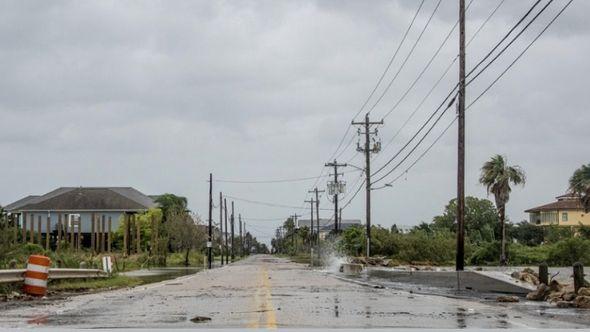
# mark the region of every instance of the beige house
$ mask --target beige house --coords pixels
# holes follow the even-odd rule
[[[537,225],[548,225],[571,226],[578,226],[580,223],[584,225],[590,225],[590,213],[586,213],[583,208],[580,198],[581,197],[569,194],[556,197],[557,201],[529,209],[524,212],[529,213],[530,222]]]

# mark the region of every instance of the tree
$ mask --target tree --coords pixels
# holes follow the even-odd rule
[[[155,201],[159,206],[163,213],[163,219],[165,222],[170,214],[176,214],[180,212],[183,212],[187,210],[187,198],[168,193],[156,197]]]
[[[545,232],[543,228],[529,222],[525,220],[523,220],[514,227],[509,233],[511,237],[515,239],[520,243],[529,246],[533,246],[540,245],[544,240],[544,232]]]
[[[361,255],[361,251],[365,244],[365,233],[362,227],[358,225],[354,225],[346,229],[342,232],[341,243],[340,241],[341,250],[348,255],[357,256]]]
[[[493,203],[487,199],[482,199],[475,197],[467,196],[465,200],[465,232],[468,239],[472,242],[476,243],[493,241],[496,237],[496,227],[498,224],[498,215]],[[433,230],[447,230],[452,232],[456,232],[456,199],[452,199],[446,206],[443,214],[433,218],[433,224],[429,227]],[[498,229],[498,234],[501,232]]]
[[[189,266],[189,258],[190,250],[197,247],[205,242],[205,232],[203,227],[197,227],[201,222],[197,216],[195,221],[187,212],[176,212],[168,215],[168,219],[165,225],[170,241],[172,248],[178,251],[185,253],[185,266]]]
[[[571,192],[580,196],[581,197],[581,201],[586,213],[590,212],[590,163],[586,165],[583,165],[575,171],[569,180],[569,188]]]
[[[491,192],[494,196],[497,209],[498,209],[502,232],[501,233],[501,245],[500,264],[505,266],[507,262],[506,251],[505,207],[509,199],[511,189],[510,184],[519,185],[524,185],[526,178],[524,171],[518,166],[511,166],[507,165],[506,158],[500,155],[495,155],[482,166],[479,182],[486,187],[488,196]]]

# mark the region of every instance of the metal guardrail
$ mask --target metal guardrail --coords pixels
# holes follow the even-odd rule
[[[50,268],[48,279],[67,279],[90,278],[99,278],[108,276],[102,270],[96,269],[86,269],[64,268]],[[9,269],[7,270],[0,270],[0,283],[7,283],[23,281],[24,277],[25,269]]]

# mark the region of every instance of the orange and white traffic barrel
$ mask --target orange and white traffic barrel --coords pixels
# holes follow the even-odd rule
[[[24,292],[28,294],[33,295],[42,296],[46,294],[47,288],[47,282],[51,261],[49,257],[38,255],[29,256],[27,267],[25,272],[24,287]]]

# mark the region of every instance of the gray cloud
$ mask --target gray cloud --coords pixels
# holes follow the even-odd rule
[[[39,194],[64,185],[131,185],[147,193],[172,192],[188,196],[192,209],[206,216],[207,175],[211,170],[218,179],[271,179],[317,175],[382,71],[419,3],[411,1],[309,1],[287,2],[268,1],[86,2],[5,1],[0,12],[0,152],[4,158],[0,166],[0,203],[6,204],[28,194]],[[508,212],[514,222],[525,217],[523,209],[549,201],[566,189],[568,176],[588,159],[588,60],[590,33],[585,15],[590,8],[589,2],[576,1],[514,68],[467,113],[467,194],[485,196],[485,190],[477,182],[480,165],[493,154],[500,153],[528,171],[528,185],[514,190]],[[454,126],[429,154],[391,189],[375,192],[374,221],[383,225],[400,224],[413,225],[438,213],[455,192],[455,130]],[[457,20],[456,2],[443,1],[428,31],[389,92],[372,113],[376,118],[389,110],[424,65]],[[456,32],[422,79],[379,130],[384,140],[389,140],[457,53]],[[474,65],[533,2],[507,0],[468,48],[468,66]],[[233,196],[300,206],[312,182],[268,185],[216,184],[215,188]],[[455,66],[392,145],[377,158],[374,166],[379,166],[399,148],[456,82],[457,72]],[[564,2],[558,0],[513,49],[468,89],[468,100],[474,98],[517,55]],[[482,23],[498,1],[475,1],[468,13],[468,37]],[[240,212],[249,218],[287,216],[296,211],[237,203]],[[392,69],[396,70],[436,2],[428,0]],[[360,194],[344,215],[363,219],[364,202]],[[255,228],[268,230],[260,236],[267,239],[277,222],[251,221]],[[342,161],[353,157],[354,146],[341,155]],[[345,175],[350,185],[357,179],[353,174]],[[360,155],[352,162],[361,164]]]

